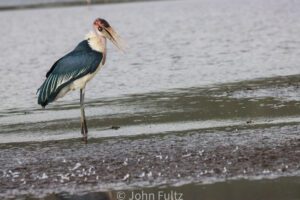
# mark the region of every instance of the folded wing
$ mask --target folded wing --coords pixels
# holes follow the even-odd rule
[[[49,103],[55,100],[60,91],[74,81],[96,71],[103,57],[102,53],[94,51],[88,45],[87,41],[83,41],[71,52],[57,61],[51,68],[46,75],[47,78],[38,90],[39,94],[38,99],[38,103],[44,107]]]

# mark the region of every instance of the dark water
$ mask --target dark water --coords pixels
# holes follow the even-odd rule
[[[140,1],[138,0],[0,0],[0,10],[4,11],[7,10],[16,10],[21,9],[19,10],[25,9],[42,8],[46,8],[68,6],[74,6],[85,5],[96,4],[117,3],[125,3],[135,1]],[[144,2],[147,1],[154,1],[152,0],[143,0]]]
[[[80,0],[61,0],[63,1],[57,0],[8,0],[10,1],[4,0],[0,0],[0,7],[15,6],[23,6],[27,5],[42,4],[56,3],[61,2],[80,2]]]
[[[44,198],[44,200],[87,200],[85,199],[94,200],[143,200],[141,199],[156,200],[160,199],[169,200],[238,200],[242,199],[247,200],[295,200],[300,198],[300,179],[288,177],[286,178],[282,178],[271,180],[236,180],[204,185],[190,184],[182,186],[172,187],[165,187],[145,188],[129,190],[122,190],[110,192],[102,192],[79,195],[61,194],[52,194]],[[36,198],[27,197],[26,200],[33,200]]]

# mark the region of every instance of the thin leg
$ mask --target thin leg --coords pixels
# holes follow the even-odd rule
[[[83,136],[83,140],[86,144],[87,142],[87,138],[88,130],[85,116],[84,103],[84,89],[80,89],[80,100],[81,116],[81,132]]]

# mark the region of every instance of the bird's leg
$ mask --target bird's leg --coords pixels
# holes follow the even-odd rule
[[[84,122],[84,117],[83,117],[85,113],[84,112],[83,104],[82,89],[80,89],[80,102],[81,116],[81,121],[80,119],[81,125],[81,133],[84,137],[84,125],[83,120]]]
[[[84,121],[84,126],[86,137],[88,132],[88,131],[86,119],[85,115],[84,106],[84,100],[85,92],[84,89],[82,94],[83,96],[83,107]]]
[[[80,89],[80,99],[81,115],[81,134],[82,132],[84,142],[87,143],[87,137],[88,131],[86,121],[84,107],[84,89]]]

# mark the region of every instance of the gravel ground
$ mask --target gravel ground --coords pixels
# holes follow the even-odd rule
[[[241,177],[252,177],[257,176],[268,177],[276,175],[283,176],[291,174],[299,175],[300,165],[300,138],[299,131],[300,125],[294,124],[278,125],[267,127],[258,127],[253,124],[241,127],[231,127],[229,131],[213,130],[198,130],[174,133],[168,133],[151,136],[126,137],[122,138],[91,139],[87,145],[82,144],[78,139],[36,143],[4,144],[0,146],[0,194],[6,197],[13,196],[17,194],[30,194],[41,196],[53,192],[69,192],[74,193],[95,190],[113,188],[125,188],[133,186],[149,186],[165,184],[173,184],[185,181],[190,182],[204,182],[210,179],[220,180]]]

